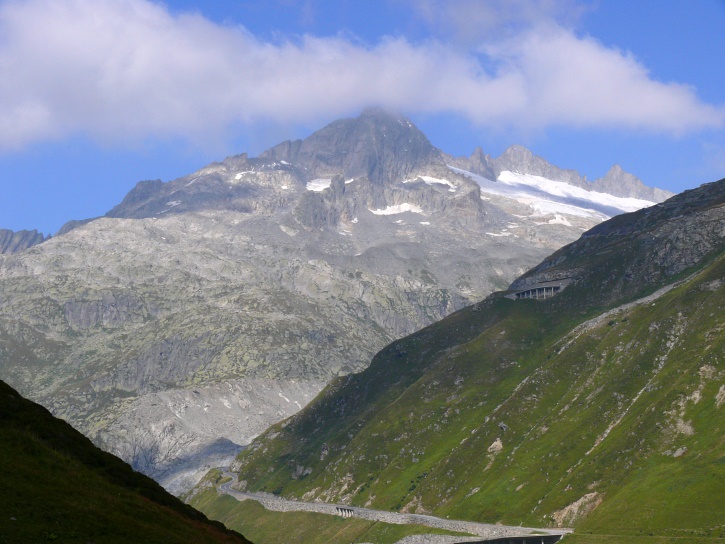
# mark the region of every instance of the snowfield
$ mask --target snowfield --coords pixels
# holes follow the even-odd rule
[[[493,181],[464,170],[449,166],[452,171],[470,178],[480,186],[483,199],[488,199],[484,194],[496,195],[513,199],[523,204],[530,206],[536,215],[567,215],[605,220],[615,215],[631,212],[654,205],[656,202],[633,198],[618,197],[603,193],[584,189],[561,181],[551,180],[544,177],[507,171],[501,172],[497,180]],[[563,224],[561,220],[556,221]]]
[[[412,204],[407,203],[403,203],[391,206],[387,206],[385,209],[369,210],[372,213],[376,215],[391,215],[409,212],[417,213],[422,214],[423,212],[419,206]]]

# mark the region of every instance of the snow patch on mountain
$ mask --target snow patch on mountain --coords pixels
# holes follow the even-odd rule
[[[409,212],[417,213],[421,214],[423,213],[422,209],[418,206],[413,204],[407,203],[404,203],[391,206],[387,206],[385,209],[369,210],[372,213],[376,215],[391,215]]]
[[[403,180],[403,184],[413,183],[421,179],[425,184],[430,185],[439,184],[448,186],[450,189],[448,191],[455,192],[457,188],[451,181],[445,179],[437,178],[430,176],[421,175],[416,178]]]
[[[559,224],[571,227],[572,225],[568,220],[561,215],[559,214],[555,214],[555,217],[547,221],[540,223],[535,223],[539,225],[544,224]]]
[[[331,186],[331,178],[318,178],[312,180],[306,184],[306,189],[310,191],[319,192],[323,191]]]
[[[603,221],[622,212],[613,213],[609,215],[597,211],[593,209],[549,200],[541,200],[537,197],[532,197],[525,195],[519,195],[515,198],[518,202],[529,205],[533,210],[535,215],[544,216],[544,215],[561,214],[586,218],[595,218],[598,222]]]
[[[253,170],[246,170],[248,171],[239,172],[234,176],[234,180],[237,181],[241,179],[242,179],[243,176],[247,174],[252,174],[257,173]]]

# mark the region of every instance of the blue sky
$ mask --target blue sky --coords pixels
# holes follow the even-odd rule
[[[676,192],[725,177],[725,3],[721,0],[644,0],[632,1],[518,0],[219,1],[176,0],[163,3],[137,0],[0,0],[0,228],[56,231],[65,221],[103,215],[141,179],[171,180],[228,155],[245,152],[255,155],[282,140],[301,138],[336,118],[356,115],[367,105],[381,105],[408,115],[440,149],[455,155],[469,155],[477,145],[495,157],[513,143],[523,144],[559,167],[573,168],[595,180],[617,163],[649,184]]]

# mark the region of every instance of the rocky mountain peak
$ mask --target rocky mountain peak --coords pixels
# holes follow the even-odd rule
[[[69,222],[54,239],[22,255],[0,258],[0,363],[14,382],[146,472],[181,490],[202,466],[208,451],[223,460],[280,418],[288,416],[314,397],[327,380],[363,369],[377,350],[507,285],[518,275],[605,218],[630,209],[576,194],[560,196],[542,187],[498,181],[494,168],[536,173],[560,181],[559,170],[521,146],[511,147],[497,162],[478,148],[470,159],[445,157],[406,117],[373,107],[355,118],[338,120],[302,140],[284,142],[256,158],[239,153],[172,181],[142,180],[104,219]],[[134,448],[165,453],[145,459],[134,459]]]
[[[662,202],[675,194],[668,191],[657,188],[649,187],[645,186],[636,176],[627,172],[619,165],[615,163],[603,177],[598,179],[593,182],[593,189],[601,192],[605,192],[617,196],[637,198],[658,202]]]
[[[497,160],[511,164],[519,164],[524,165],[531,164],[537,158],[530,150],[523,146],[516,144],[510,146],[499,156]]]
[[[425,135],[406,117],[378,108],[367,108],[359,117],[337,120],[302,140],[286,141],[264,152],[259,158],[288,162],[307,169],[313,177],[331,177],[339,173],[347,178],[366,177],[375,185],[404,179],[410,173],[432,165],[444,165],[440,151],[433,146]]]

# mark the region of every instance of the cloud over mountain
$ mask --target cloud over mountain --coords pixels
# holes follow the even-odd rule
[[[345,34],[332,37],[305,36],[270,42],[260,39],[242,27],[223,26],[194,13],[172,13],[162,5],[143,0],[60,0],[50,3],[34,0],[7,0],[0,5],[0,152],[16,149],[38,142],[82,134],[103,141],[131,141],[147,137],[188,139],[194,144],[222,139],[233,124],[269,120],[290,123],[308,123],[356,111],[371,103],[407,112],[455,112],[480,125],[534,129],[552,126],[622,128],[676,134],[724,125],[725,108],[701,101],[694,89],[683,84],[657,81],[638,60],[628,53],[606,47],[593,38],[579,36],[547,16],[500,34],[502,38],[462,49],[460,43],[438,40],[415,42],[403,37],[390,37],[369,45]]]

